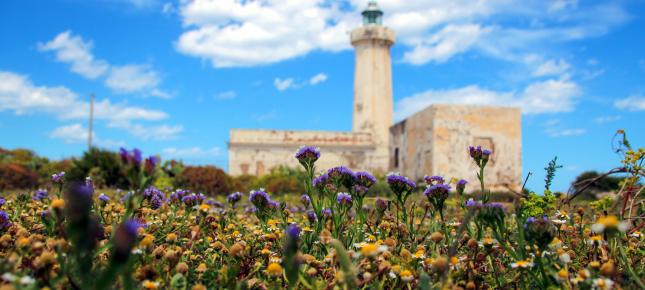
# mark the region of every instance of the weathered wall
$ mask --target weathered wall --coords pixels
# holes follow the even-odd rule
[[[339,165],[344,165],[356,170],[376,170],[373,164],[375,162],[373,142],[369,133],[312,131],[249,130],[248,130],[232,130],[229,145],[229,174],[234,175],[248,174],[261,175],[269,172],[271,168],[281,165],[293,167],[300,166],[294,156],[301,145],[319,146],[321,150],[321,159],[316,163],[319,170],[327,169]]]
[[[492,159],[486,168],[485,182],[492,190],[509,188],[518,189],[521,182],[521,113],[519,109],[515,108],[457,105],[433,105],[401,122],[392,127],[392,153],[399,147],[399,168],[392,168],[413,178],[422,178],[425,174],[432,175],[441,175],[448,178],[463,178],[469,181],[471,190],[479,184],[476,177],[477,168],[471,160],[467,150],[468,145],[480,145],[493,151]],[[394,155],[390,164],[394,165]]]

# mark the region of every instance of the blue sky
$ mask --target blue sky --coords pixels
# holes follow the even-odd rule
[[[230,128],[350,130],[353,82],[353,53],[346,33],[361,22],[359,12],[367,1],[258,1],[212,0],[186,1],[140,0],[52,1],[10,0],[0,3],[0,119],[1,147],[10,148],[26,147],[53,159],[80,155],[86,147],[87,104],[90,93],[96,93],[97,109],[95,139],[98,146],[114,149],[122,146],[143,148],[144,152],[196,163],[226,167],[226,144]],[[587,169],[606,170],[618,164],[619,157],[611,152],[611,138],[616,129],[626,129],[634,144],[645,144],[645,1],[518,1],[506,0],[474,1],[382,0],[378,2],[386,13],[384,23],[397,31],[397,43],[392,50],[394,79],[395,117],[400,119],[432,103],[459,103],[520,106],[523,110],[523,171],[536,173],[528,185],[536,190],[543,186],[543,168],[556,154],[564,166],[555,180],[555,189],[565,190],[576,175]]]

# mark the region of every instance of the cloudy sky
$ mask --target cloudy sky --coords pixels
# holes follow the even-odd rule
[[[350,130],[353,81],[353,52],[348,40],[348,31],[360,24],[360,13],[367,0],[179,0],[64,0],[56,1],[10,0],[0,3],[0,147],[12,148],[25,147],[55,159],[78,155],[86,148],[89,94],[96,94],[95,144],[112,149],[122,146],[142,148],[146,152],[197,164],[213,164],[226,168],[226,144],[230,128]],[[563,190],[579,172],[589,169],[606,170],[617,164],[619,158],[611,152],[611,137],[617,128],[625,128],[635,144],[645,144],[645,27],[645,1],[509,0],[382,0],[378,2],[386,13],[384,23],[397,31],[397,42],[393,49],[395,118],[399,120],[432,103],[456,103],[519,106],[523,111],[523,170],[537,173],[528,185],[536,189],[542,187],[543,168],[556,154],[564,167],[555,182],[556,188]]]

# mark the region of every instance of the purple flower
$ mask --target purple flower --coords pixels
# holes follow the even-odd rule
[[[303,204],[305,208],[309,206],[311,204],[311,200],[309,196],[307,194],[303,194],[300,199]]]
[[[393,192],[398,196],[406,192],[412,191],[416,188],[416,184],[410,180],[406,177],[402,176],[397,173],[391,173],[387,175],[386,180]]]
[[[472,159],[478,160],[481,158],[482,152],[481,146],[473,147],[475,146],[469,146],[469,153]]]
[[[158,195],[154,195],[150,200],[150,207],[155,210],[159,208],[163,205],[163,196]]]
[[[63,181],[64,175],[65,177],[65,172],[63,171],[59,173],[57,173],[52,175],[52,182],[57,183],[62,183]]]
[[[301,230],[296,224],[289,224],[291,225],[287,226],[286,232],[289,237],[294,240],[298,238],[300,234]]]
[[[41,219],[42,218],[46,218],[50,215],[50,211],[48,210],[44,210],[40,212]]]
[[[233,192],[235,193],[232,193],[227,196],[227,200],[230,204],[234,205],[241,200],[242,196],[242,193],[238,192]]]
[[[310,146],[302,146],[298,151],[295,156],[296,159],[304,166],[309,166],[319,159],[320,155],[320,152],[318,148]]]
[[[109,197],[103,193],[101,193],[98,198],[100,202],[103,202],[101,203],[105,204],[109,202]]]
[[[465,202],[465,206],[467,207],[474,208],[480,207],[482,205],[481,201],[476,201],[472,198]]]
[[[0,210],[0,229],[2,229],[7,228],[11,226],[11,224],[9,216],[6,212]]]
[[[462,179],[460,179],[456,184],[456,190],[459,194],[463,194],[464,190],[465,192],[465,187],[468,182],[466,180]]]
[[[132,160],[135,166],[140,166],[140,165],[142,161],[142,151],[137,148],[134,148],[132,151],[131,158],[132,156]]]
[[[276,201],[272,200],[269,200],[268,203],[268,208],[276,210],[280,208],[280,203]]]
[[[250,192],[249,198],[249,202],[251,202],[255,207],[259,208],[263,208],[269,205],[270,199],[269,195],[262,189],[258,189],[260,190],[255,190]]]
[[[6,202],[6,200],[4,198],[0,197],[0,207],[4,205]]]
[[[323,191],[327,184],[329,180],[329,176],[325,173],[313,179],[312,183],[313,187],[317,188],[319,191]]]
[[[328,170],[327,174],[332,181],[336,184],[345,186],[348,189],[350,189],[354,183],[356,179],[355,173],[348,168],[344,166],[338,166]]]
[[[308,220],[309,220],[310,223],[313,223],[317,221],[317,216],[315,212],[310,210],[311,211],[308,211],[306,215]]]
[[[366,171],[361,171],[363,172],[356,172],[355,176],[356,178],[357,183],[362,186],[368,188],[375,184],[377,180],[376,179],[372,174]]]
[[[127,202],[134,194],[132,191],[128,191],[130,192],[125,192],[127,193],[120,198],[120,202],[123,203]]]
[[[121,158],[122,162],[127,163],[128,163],[130,158],[130,154],[129,154],[128,150],[122,147],[119,150],[119,155]]]
[[[324,217],[327,218],[331,217],[332,213],[331,209],[329,208],[325,208],[322,212]]]
[[[145,158],[144,167],[146,171],[147,172],[152,173],[160,161],[158,157],[154,156],[149,156],[146,160]]]
[[[117,229],[114,237],[114,241],[115,259],[120,262],[126,261],[130,254],[132,249],[135,245],[138,232],[138,229],[144,225],[135,220],[129,219],[120,225]]]
[[[339,192],[337,195],[336,199],[339,204],[347,206],[351,206],[352,202],[352,197],[348,194],[343,192]]]
[[[448,195],[451,188],[449,185],[445,184],[438,184],[427,187],[424,193],[427,197],[440,196],[446,196]]]
[[[33,200],[37,200],[40,201],[40,200],[48,198],[48,193],[46,190],[38,189],[34,194],[32,197]]]
[[[380,198],[377,198],[375,202],[375,207],[376,205],[377,210],[381,211],[385,211],[387,208],[388,207],[387,200],[383,199],[379,197]]]
[[[427,176],[427,174],[424,178],[425,182],[429,185],[439,184],[443,184],[445,183],[445,179],[443,177],[439,176]]]

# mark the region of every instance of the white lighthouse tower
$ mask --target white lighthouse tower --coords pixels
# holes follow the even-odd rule
[[[371,158],[371,162],[374,167],[387,170],[389,161],[389,142],[390,136],[389,129],[393,122],[392,70],[390,48],[395,43],[395,32],[391,29],[382,25],[382,12],[375,1],[370,1],[363,13],[363,25],[351,31],[351,43],[355,49],[355,68],[354,91],[353,126],[353,132],[368,132],[372,134],[375,147],[375,151]]]

